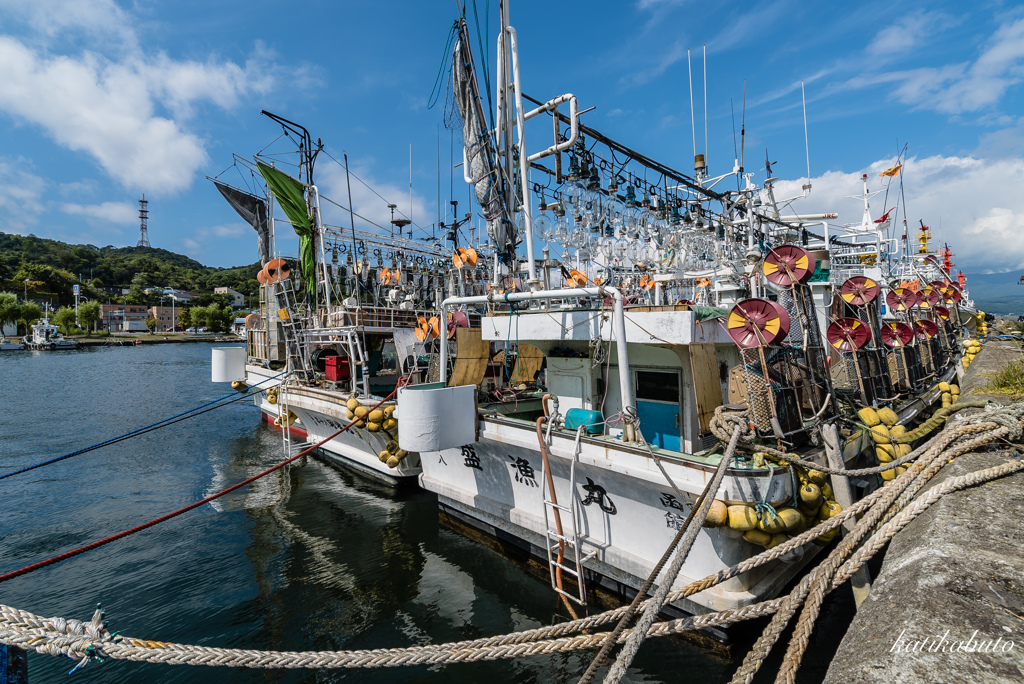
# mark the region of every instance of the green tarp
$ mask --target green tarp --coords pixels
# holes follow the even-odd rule
[[[729,313],[727,309],[713,307],[691,306],[690,308],[695,314],[698,321],[702,321],[725,316]]]
[[[311,295],[315,295],[316,282],[315,275],[315,254],[313,242],[313,231],[304,195],[303,185],[292,177],[270,166],[257,162],[258,169],[266,181],[271,192],[276,199],[288,218],[299,238],[299,265],[305,291]]]

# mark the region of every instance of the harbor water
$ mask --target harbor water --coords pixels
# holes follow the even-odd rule
[[[435,495],[415,489],[396,491],[311,459],[306,465],[286,468],[210,504],[112,544],[0,584],[0,603],[46,615],[88,620],[101,602],[110,632],[162,641],[244,649],[313,651],[411,646],[496,635],[568,619],[547,582],[511,561],[439,524]],[[4,505],[0,513],[0,573],[11,571],[145,522],[223,489],[282,460],[281,432],[262,422],[251,400],[245,400],[0,482]],[[0,419],[0,474],[62,455],[174,415],[229,393],[230,386],[210,383],[210,347],[201,343],[0,354],[4,399]],[[80,682],[453,682],[576,682],[594,655],[585,652],[481,663],[368,670],[297,671],[186,667],[111,661],[91,664],[73,675]],[[739,663],[723,662],[680,640],[662,637],[646,642],[630,671],[630,682],[725,682]],[[843,598],[828,604],[818,647],[800,671],[800,682],[819,682],[840,635],[829,635],[829,612],[847,612]],[[66,680],[72,660],[30,654],[30,682]]]

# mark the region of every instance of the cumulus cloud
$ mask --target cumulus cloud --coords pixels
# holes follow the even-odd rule
[[[60,210],[64,213],[86,217],[93,224],[102,223],[124,225],[130,225],[138,222],[137,209],[129,203],[108,201],[98,204],[87,205],[72,203],[61,203]]]
[[[59,144],[92,157],[113,178],[128,188],[170,194],[186,189],[208,157],[202,139],[187,127],[195,106],[207,103],[226,110],[237,107],[246,94],[267,92],[273,85],[275,70],[266,51],[259,45],[245,65],[211,58],[205,62],[173,59],[165,54],[148,55],[138,48],[130,17],[109,0],[92,3],[52,0],[30,3],[0,2],[0,13],[22,19],[35,30],[34,37],[53,38],[75,30],[119,42],[90,41],[91,45],[102,45],[111,55],[89,50],[72,55],[65,40],[41,41],[0,35],[0,62],[5,68],[0,84],[0,109],[21,121],[37,126]]]
[[[921,220],[931,227],[935,238],[948,243],[956,255],[955,263],[966,271],[983,272],[1000,272],[1024,268],[1024,196],[1018,190],[1024,183],[1024,158],[983,159],[967,156],[933,156],[919,159],[911,157],[903,167],[908,224],[912,232]],[[858,221],[862,211],[861,200],[848,198],[861,190],[861,173],[868,173],[870,190],[884,190],[884,180],[877,174],[897,163],[893,158],[878,160],[865,169],[853,173],[830,171],[814,179],[812,195],[792,207],[802,213],[839,211],[841,223]],[[876,217],[895,204],[898,186],[894,184],[889,194],[888,206],[882,207],[884,194],[871,199],[872,214]],[[778,196],[798,196],[803,180],[779,183]]]
[[[16,160],[0,158],[0,226],[5,232],[20,233],[24,232],[26,226],[35,226],[43,209],[42,197],[47,184],[44,179],[26,170],[26,162],[20,159]]]

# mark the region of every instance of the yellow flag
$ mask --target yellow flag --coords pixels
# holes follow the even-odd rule
[[[902,164],[900,164],[885,171],[880,174],[881,177],[895,177],[899,172],[902,167]]]

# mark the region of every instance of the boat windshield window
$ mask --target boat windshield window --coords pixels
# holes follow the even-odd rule
[[[662,371],[643,371],[637,370],[636,375],[637,380],[636,395],[637,399],[649,401],[657,401],[675,404],[679,404],[679,374],[675,371],[668,372]]]

